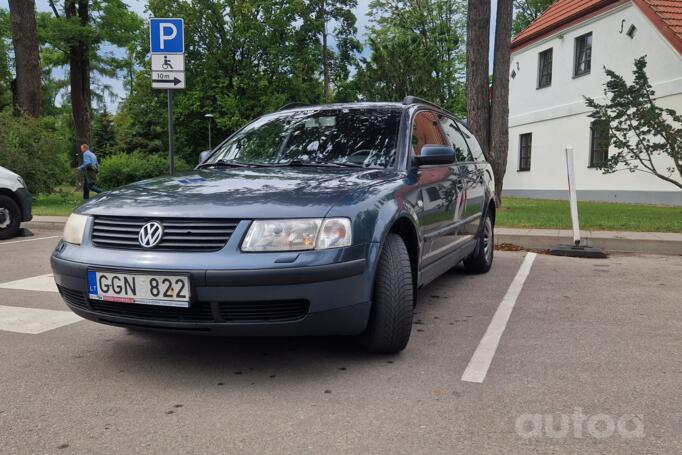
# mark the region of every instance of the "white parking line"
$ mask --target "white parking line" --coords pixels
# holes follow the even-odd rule
[[[536,253],[528,253],[499,306],[495,314],[469,363],[462,376],[461,380],[468,382],[482,383],[486,376],[505,328],[534,261],[536,257]]]
[[[0,284],[0,288],[6,289],[51,292],[58,292],[54,279],[52,274],[45,274],[47,275],[42,275]]]
[[[77,322],[83,319],[69,311],[61,311],[8,306],[0,305],[0,331],[5,331],[29,334],[39,334],[57,328]]]
[[[51,239],[60,238],[61,236],[62,235],[58,235],[56,236],[51,236],[38,238],[21,240],[16,241],[4,242],[0,242],[0,246],[19,243],[36,241],[40,240]]]

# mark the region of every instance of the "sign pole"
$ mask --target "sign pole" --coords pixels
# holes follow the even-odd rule
[[[568,146],[565,150],[566,154],[566,158],[569,190],[570,208],[573,231],[573,238],[575,246],[579,246],[581,242],[577,201],[574,161],[574,150],[572,146]]]
[[[174,172],[173,139],[174,132],[173,129],[173,90],[167,90],[168,108],[168,152],[169,174],[172,176]]]

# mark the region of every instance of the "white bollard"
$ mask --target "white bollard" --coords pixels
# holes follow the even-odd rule
[[[574,148],[571,146],[566,146],[566,161],[568,178],[569,196],[573,233],[573,238],[575,246],[579,246],[581,241],[580,234],[579,220],[577,204],[577,198],[575,180],[574,155]]]

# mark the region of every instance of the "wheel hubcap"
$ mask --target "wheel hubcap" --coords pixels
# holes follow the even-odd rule
[[[492,243],[492,227],[490,221],[486,220],[483,236],[483,245],[485,257],[487,261],[490,261],[493,246]]]
[[[4,229],[5,228],[11,224],[11,219],[10,215],[9,210],[3,207],[0,207],[0,229]]]

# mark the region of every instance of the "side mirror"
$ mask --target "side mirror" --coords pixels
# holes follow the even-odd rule
[[[452,147],[441,145],[427,144],[422,147],[420,156],[415,156],[415,161],[418,166],[429,165],[436,165],[451,164],[455,162],[455,153]]]
[[[211,150],[208,150],[201,152],[199,156],[198,164],[202,164],[203,163],[207,160],[210,155],[212,151]]]

